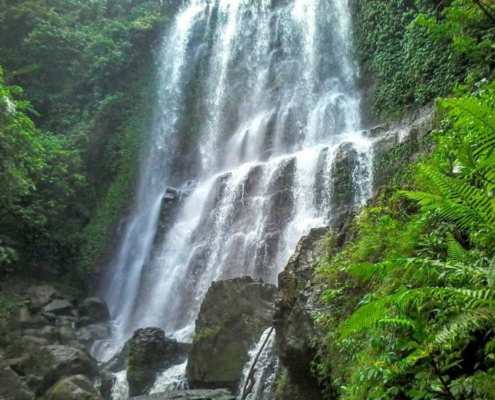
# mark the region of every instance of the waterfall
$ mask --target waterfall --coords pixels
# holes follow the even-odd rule
[[[201,302],[212,281],[248,275],[274,283],[300,237],[313,227],[331,224],[337,221],[344,209],[361,204],[371,195],[371,143],[360,129],[360,94],[356,85],[357,71],[353,59],[351,37],[351,18],[348,0],[191,0],[185,2],[165,32],[159,59],[160,72],[155,121],[143,154],[135,202],[132,211],[123,224],[123,234],[101,289],[116,322],[117,342],[122,343],[137,327],[158,326],[180,341],[189,341]],[[157,235],[166,187],[174,187],[181,192],[179,204],[165,231]],[[343,159],[349,167],[347,197],[337,193],[339,164]]]

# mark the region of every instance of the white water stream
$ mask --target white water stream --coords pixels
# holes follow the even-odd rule
[[[154,126],[142,158],[139,183],[133,210],[123,224],[123,235],[101,289],[116,323],[115,346],[104,346],[97,356],[103,359],[121,345],[137,327],[158,326],[180,341],[189,341],[201,302],[212,281],[248,275],[274,284],[300,237],[312,228],[333,223],[347,210],[364,202],[371,194],[372,143],[360,131],[360,94],[356,87],[356,70],[353,59],[351,37],[351,19],[348,0],[191,0],[185,2],[164,35],[160,58],[159,98]],[[197,182],[195,189],[185,197],[165,235],[158,242],[155,238],[163,195],[168,186],[183,187],[190,178]],[[335,171],[339,170],[339,162],[349,165],[352,173],[346,178],[351,195],[345,204],[338,204]],[[193,143],[185,153],[183,144],[186,134]],[[163,384],[176,378],[161,378]]]

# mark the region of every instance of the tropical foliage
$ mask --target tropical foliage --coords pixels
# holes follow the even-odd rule
[[[358,0],[354,2],[356,25],[355,33],[357,54],[362,66],[362,84],[372,88],[371,108],[374,114],[382,117],[395,116],[403,113],[408,109],[423,105],[440,96],[447,96],[459,84],[472,85],[493,72],[495,54],[493,46],[495,31],[495,22],[490,16],[495,8],[492,1],[456,0],[452,1],[430,0]]]
[[[342,252],[330,255],[319,273],[327,288],[323,298],[333,307],[329,314],[319,316],[319,322],[329,332],[321,352],[320,373],[323,379],[331,376],[329,385],[338,390],[342,399],[491,399],[495,397],[495,200],[493,195],[495,187],[495,84],[481,83],[473,94],[438,101],[437,106],[446,113],[446,118],[435,134],[437,146],[433,153],[421,161],[416,168],[415,190],[384,189],[374,204],[363,211],[357,220],[358,239]],[[339,329],[332,329],[336,321],[340,321]],[[349,311],[349,304],[354,304],[354,311]]]
[[[3,67],[0,88],[0,271],[37,273],[45,278],[69,277],[79,286],[94,269],[96,261],[107,244],[108,231],[129,204],[141,134],[147,130],[150,120],[154,78],[153,48],[173,6],[172,2],[153,0],[99,0],[91,1],[29,0],[12,1],[0,1],[0,63]]]
[[[26,113],[32,112],[29,103],[15,99],[22,93],[20,88],[5,86],[0,68],[0,219],[1,223],[0,240],[0,273],[9,270],[18,259],[20,253],[27,251],[44,254],[56,254],[64,250],[64,246],[70,246],[63,238],[62,227],[72,212],[69,207],[75,200],[75,193],[83,184],[83,177],[76,173],[80,167],[80,159],[78,153],[67,149],[66,139],[38,131]],[[61,235],[55,240],[55,235]]]

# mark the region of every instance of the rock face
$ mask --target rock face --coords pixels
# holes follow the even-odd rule
[[[128,343],[129,352],[128,359],[127,380],[129,384],[129,392],[130,396],[134,396],[144,394],[153,384],[158,373],[168,367],[177,363],[181,360],[182,353],[176,340],[165,337],[165,333],[162,329],[153,327],[136,330]]]
[[[434,107],[425,107],[410,114],[398,121],[377,126],[369,130],[369,135],[374,139],[373,146],[373,186],[375,190],[382,185],[386,184],[390,184],[393,179],[395,171],[409,164],[416,155],[425,151],[421,139],[427,135],[432,131],[434,125],[435,111]]]
[[[11,400],[31,400],[34,398],[34,394],[21,380],[20,376],[15,373],[4,359],[0,357],[0,399]]]
[[[47,393],[46,400],[103,400],[88,378],[82,375],[75,375],[61,380],[54,385]]]
[[[272,324],[273,306],[276,294],[275,285],[265,284],[260,280],[254,280],[249,277],[242,277],[213,283],[209,289],[202,304],[196,324],[196,331],[193,341],[193,345],[187,364],[186,375],[191,388],[236,388],[241,378],[243,368],[248,359],[248,351],[259,339],[264,329]]]
[[[312,339],[317,334],[311,313],[316,310],[316,304],[319,294],[319,288],[312,281],[314,271],[312,260],[324,255],[324,247],[321,240],[328,232],[328,228],[317,228],[311,230],[309,234],[300,239],[295,251],[283,272],[279,274],[279,290],[274,319],[274,324],[276,331],[276,347],[282,366],[287,369],[291,382],[299,387],[299,395],[292,393],[293,400],[312,400],[321,398],[316,379],[311,375],[311,363],[316,355],[311,343]]]
[[[96,376],[97,372],[97,366],[96,361],[85,352],[72,347],[58,345],[40,346],[31,345],[23,351],[23,356],[20,361],[16,366],[16,371],[24,375],[32,375],[42,377],[41,382],[37,392],[40,394],[49,388],[59,380],[65,377],[81,374],[92,378]]]
[[[237,398],[231,394],[227,390],[219,389],[216,390],[196,390],[174,391],[163,393],[159,393],[151,395],[145,396],[134,397],[129,400],[234,400]]]
[[[356,193],[356,189],[353,175],[360,165],[357,152],[351,143],[343,143],[338,150],[332,165],[330,174],[332,177],[329,190],[332,194],[331,215],[331,226],[339,226],[345,220],[354,204],[354,200]]]

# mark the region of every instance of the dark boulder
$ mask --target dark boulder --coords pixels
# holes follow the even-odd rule
[[[99,376],[100,384],[99,389],[101,394],[103,398],[107,399],[111,399],[112,395],[112,390],[116,380],[115,376],[111,373],[110,372],[102,371]]]
[[[248,351],[259,339],[263,331],[272,324],[273,308],[276,292],[276,287],[248,277],[213,282],[209,289],[202,304],[196,324],[196,332],[193,339],[193,346],[188,359],[186,374],[190,387],[195,388],[224,388],[235,389],[240,381],[244,365],[249,360]]]
[[[182,354],[177,341],[166,337],[164,332],[161,328],[150,327],[136,330],[129,342],[129,354],[127,362],[128,366],[127,371],[127,380],[129,384],[129,392],[130,396],[142,395],[152,387],[158,373],[182,360]]]
[[[110,318],[110,313],[107,305],[105,301],[97,297],[91,297],[84,300],[80,305],[78,309],[79,316],[90,324],[93,324],[103,322],[107,322]]]

